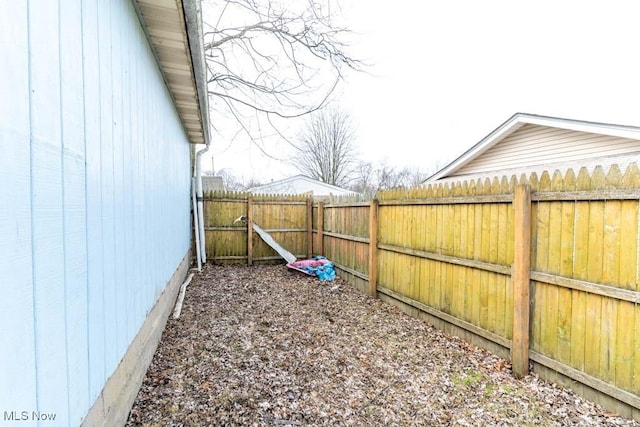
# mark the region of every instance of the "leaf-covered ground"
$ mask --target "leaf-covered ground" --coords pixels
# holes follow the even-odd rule
[[[327,284],[280,266],[208,266],[189,284],[180,319],[170,319],[132,410],[127,425],[134,426],[295,426],[464,425],[640,425],[628,419],[618,417],[560,387],[544,382],[533,374],[520,381],[512,377],[508,362],[461,340],[444,334],[420,320],[407,316],[394,307],[359,292],[342,280]]]

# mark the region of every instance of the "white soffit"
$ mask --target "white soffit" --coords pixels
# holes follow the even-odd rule
[[[157,58],[169,90],[174,100],[176,107],[191,143],[203,145],[206,141],[206,133],[201,111],[198,93],[198,86],[195,78],[189,41],[187,25],[184,14],[182,0],[135,0],[140,19]]]

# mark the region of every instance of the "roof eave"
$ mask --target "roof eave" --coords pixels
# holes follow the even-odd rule
[[[210,141],[206,69],[203,46],[200,2],[196,0],[131,0],[163,76],[165,82],[189,140],[193,144],[206,144]]]
[[[481,140],[450,163],[426,179],[425,183],[436,181],[444,177],[448,176],[480,155],[485,152],[525,124],[530,124],[553,127],[557,127],[570,130],[602,134],[612,136],[636,139],[640,139],[640,128],[637,127],[593,122],[553,117],[524,113],[516,113]]]
[[[488,149],[504,137],[521,115],[521,113],[516,113],[481,140],[470,148],[457,158],[425,180],[425,182],[432,182],[450,174]]]
[[[201,120],[204,143],[208,144],[210,140],[210,136],[209,131],[210,127],[210,123],[208,99],[208,84],[206,63],[203,44],[203,31],[201,7],[201,0],[183,0],[183,8],[186,20],[189,43],[198,98],[198,102],[201,114]]]
[[[259,191],[272,186],[285,184],[293,181],[297,179],[301,179],[305,181],[320,185],[328,189],[331,189],[342,192],[347,192],[350,194],[358,195],[361,193],[354,192],[347,189],[323,182],[316,179],[311,178],[301,174],[298,174],[293,176],[279,180],[266,184],[250,188],[245,191],[249,191],[247,192]]]

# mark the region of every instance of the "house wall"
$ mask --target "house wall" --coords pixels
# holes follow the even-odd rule
[[[4,421],[26,414],[32,421],[34,411],[55,414],[57,425],[79,425],[114,371],[190,247],[189,173],[190,161],[188,140],[131,3],[127,0],[54,0],[0,3],[0,53],[6,66],[0,68],[0,261],[0,288],[4,297],[0,315],[0,416]]]
[[[595,157],[614,156],[627,156],[634,153],[640,155],[640,141],[632,139],[568,130],[564,129],[527,124],[472,161],[455,172],[454,176],[477,174],[493,171],[503,171],[509,169],[519,169],[528,168],[534,165],[543,165],[559,163],[569,164],[574,166]]]
[[[219,176],[202,176],[202,187],[204,192],[215,191],[220,191],[224,190],[224,185],[223,178]]]

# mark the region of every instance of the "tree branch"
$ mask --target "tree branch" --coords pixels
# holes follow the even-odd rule
[[[268,125],[275,128],[271,116],[283,119],[296,119],[317,111],[326,105],[344,76],[344,69],[363,70],[366,64],[349,54],[347,41],[351,34],[348,29],[335,25],[330,6],[325,0],[287,3],[285,7],[269,0],[210,0],[203,3],[211,11],[204,16],[215,16],[214,25],[208,25],[204,43],[208,70],[210,105],[214,112],[227,113],[238,121],[251,120],[249,112],[265,117]],[[261,140],[262,128],[258,125],[259,133],[237,123],[254,142]],[[284,136],[279,128],[274,134]]]

